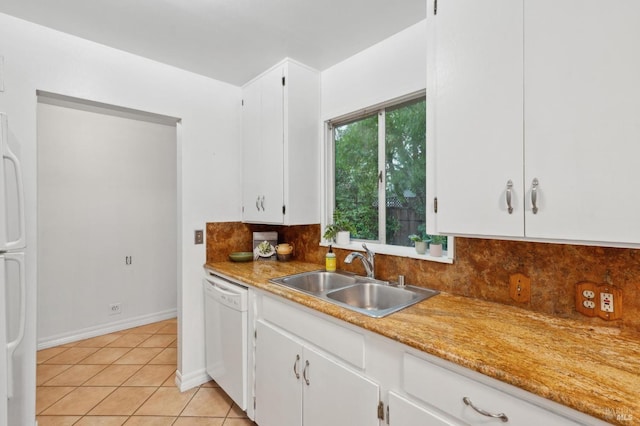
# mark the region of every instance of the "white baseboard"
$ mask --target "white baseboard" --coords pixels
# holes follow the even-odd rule
[[[150,314],[113,322],[57,335],[41,339],[38,339],[37,349],[40,350],[94,337],[156,322],[177,317],[177,309],[172,309],[166,311]]]
[[[176,371],[175,381],[176,385],[181,392],[188,390],[207,382],[211,380],[210,376],[207,374],[204,368],[191,373],[186,375],[182,375],[180,371]]]

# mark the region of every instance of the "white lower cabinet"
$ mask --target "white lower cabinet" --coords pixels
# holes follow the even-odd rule
[[[255,366],[255,395],[256,399],[255,418],[256,423],[261,426],[322,426],[326,425],[365,426],[379,426],[377,411],[379,396],[379,386],[349,367],[344,366],[266,322],[259,320],[257,324],[257,332]]]
[[[389,394],[387,416],[388,414],[388,422],[389,426],[415,426],[419,425],[440,426],[458,426],[462,424],[446,419],[441,415],[423,405],[418,404],[390,390]]]
[[[599,426],[607,423],[479,373],[411,348],[377,334],[265,293],[257,292],[256,297],[255,316],[254,387],[254,419],[259,426],[386,426],[468,426],[472,425],[563,426],[580,425]],[[386,401],[386,407],[380,407],[381,401]]]
[[[579,423],[499,390],[409,354],[405,354],[403,362],[403,388],[407,393],[420,400],[424,401],[460,422],[458,423],[441,423],[448,425],[452,424],[469,425],[490,425],[509,424],[521,426],[566,426],[584,424],[598,424],[600,423]]]

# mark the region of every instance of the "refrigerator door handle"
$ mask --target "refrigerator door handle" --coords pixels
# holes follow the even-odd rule
[[[26,286],[25,267],[24,254],[20,253],[5,253],[4,256],[6,261],[15,261],[19,267],[20,304],[19,309],[19,325],[18,334],[14,340],[7,343],[7,395],[9,399],[13,397],[14,390],[13,381],[13,356],[16,349],[21,343],[24,338],[25,331],[26,311]]]
[[[10,161],[14,166],[17,190],[18,204],[19,235],[15,241],[7,241],[6,248],[8,250],[19,248],[23,248],[26,246],[25,227],[25,214],[24,191],[24,187],[19,159],[10,151],[8,144],[8,127],[7,116],[4,114],[0,114],[0,126],[3,134],[0,137],[6,142],[2,144],[3,148],[2,157]]]

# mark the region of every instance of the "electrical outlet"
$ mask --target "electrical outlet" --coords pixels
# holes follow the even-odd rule
[[[597,285],[592,282],[581,282],[576,285],[576,298],[575,302],[576,310],[586,316],[593,317],[599,315],[596,311],[596,303],[594,301],[597,289]]]
[[[576,298],[575,302],[576,310],[586,316],[592,317],[597,316],[605,320],[616,320],[622,318],[622,290],[608,284],[602,284],[598,285],[592,282],[581,282],[576,285]]]
[[[595,294],[594,291],[590,290],[583,290],[582,294],[585,298],[589,299],[593,299],[595,298]]]
[[[610,312],[608,313],[614,312],[613,299],[613,294],[611,293],[600,293],[600,310],[604,312]]]
[[[622,318],[622,292],[619,288],[606,284],[598,286],[598,291],[599,309],[598,316],[606,320],[616,320]]]
[[[109,315],[114,315],[121,314],[122,312],[122,308],[121,303],[115,303],[109,305]]]
[[[195,230],[194,233],[194,244],[203,244],[204,241],[203,230]]]

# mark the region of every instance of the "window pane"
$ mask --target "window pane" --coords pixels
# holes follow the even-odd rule
[[[378,114],[360,120],[339,126],[334,129],[335,147],[335,209],[339,212],[355,226],[356,232],[351,238],[374,240],[378,240],[378,213],[377,209],[378,187]]]
[[[418,101],[403,105],[386,111],[386,147],[386,244],[412,247],[413,243],[407,238],[411,234],[425,235],[426,205],[426,103],[423,99]]]

